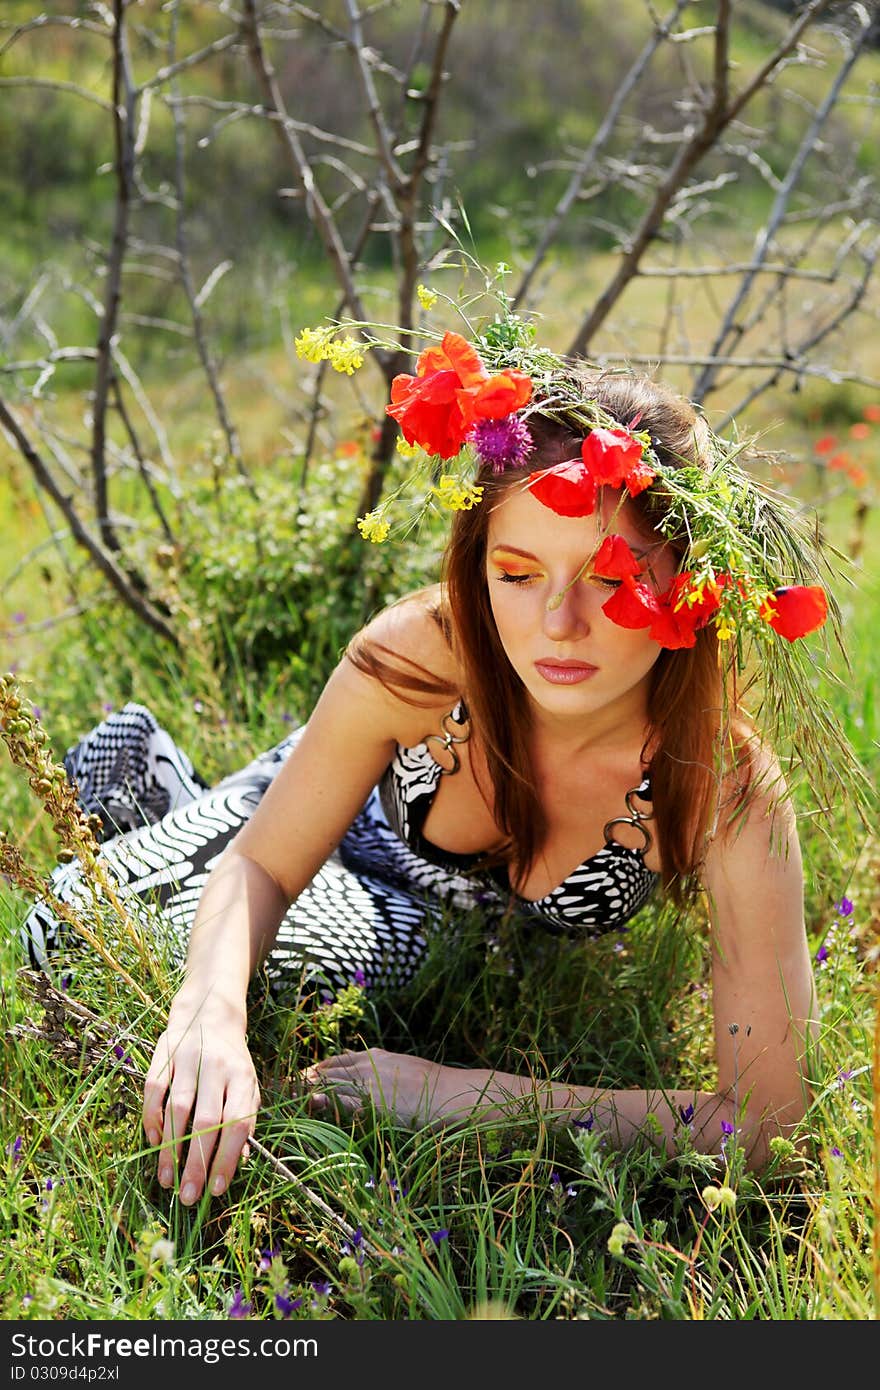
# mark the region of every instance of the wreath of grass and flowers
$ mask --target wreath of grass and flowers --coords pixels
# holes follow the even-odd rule
[[[803,510],[749,474],[748,462],[757,456],[754,439],[724,438],[707,427],[700,441],[701,465],[663,463],[638,417],[623,424],[586,395],[577,364],[536,344],[535,324],[512,311],[510,299],[494,286],[495,312],[475,326],[464,316],[468,334],[423,328],[383,340],[387,325],[346,322],[305,330],[296,341],[298,355],[350,374],[374,346],[416,352],[415,343],[428,341],[416,355],[415,372],[396,375],[385,411],[399,424],[398,453],[411,462],[411,472],[356,524],[364,539],[376,544],[407,536],[433,509],[462,510],[481,505],[485,488],[474,479],[489,466],[493,475],[527,468],[534,447],[529,422],[538,415],[583,434],[579,455],[512,481],[560,516],[593,516],[603,488],[615,490],[620,498],[595,550],[568,586],[591,574],[619,581],[602,610],[618,626],[646,630],[663,649],[693,648],[702,627],[714,624],[720,660],[738,680],[741,697],[754,687],[759,691],[754,717],[776,749],[787,749],[790,770],[804,769],[819,801],[827,806],[841,795],[852,796],[863,817],[872,801],[869,785],[841,726],[817,688],[831,638],[848,669],[838,602],[827,586],[844,554],[826,544]],[[659,593],[623,537],[614,532],[614,520],[625,500],[641,495],[651,523],[683,556],[668,588]],[[438,294],[419,286],[421,307],[432,309]],[[825,628],[819,646],[800,640]],[[550,607],[560,604],[564,591],[550,598]]]

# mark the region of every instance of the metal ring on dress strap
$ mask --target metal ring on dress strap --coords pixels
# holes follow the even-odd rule
[[[643,835],[645,843],[637,852],[643,855],[649,851],[653,844],[653,837],[645,823],[653,819],[653,812],[645,814],[639,811],[633,804],[632,798],[639,796],[644,785],[643,781],[639,787],[630,789],[626,794],[625,800],[627,808],[630,812],[630,816],[615,818],[606,823],[603,832],[607,843],[612,840],[611,830],[618,825],[627,825],[637,830]]]
[[[463,734],[455,734],[446,722],[452,718],[452,710],[441,719],[442,734],[432,734],[425,736],[424,743],[436,742],[440,744],[444,751],[450,755],[452,762],[452,766],[447,768],[438,762],[438,766],[442,775],[449,775],[458,771],[460,767],[460,759],[454,745],[468,742],[470,735],[469,729]]]

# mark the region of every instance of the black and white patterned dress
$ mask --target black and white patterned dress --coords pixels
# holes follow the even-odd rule
[[[398,747],[394,758],[335,851],[288,909],[264,969],[279,995],[307,981],[327,993],[361,976],[366,983],[408,980],[424,955],[426,929],[457,912],[479,910],[491,921],[510,908],[544,929],[592,937],[621,927],[649,898],[658,876],[646,867],[641,850],[628,849],[611,839],[555,889],[539,900],[522,899],[510,889],[504,867],[482,867],[479,856],[453,855],[426,841],[421,831],[442,776],[458,770],[457,744],[467,739],[467,709],[461,701],[442,721],[442,729],[411,748]],[[211,868],[253,811],[301,735],[301,729],[212,788],[197,776],[191,763],[145,707],[132,703],[111,715],[66,754],[65,766],[86,812],[100,816],[104,829],[102,855],[128,900],[166,940],[175,959],[182,961],[198,900]],[[45,970],[63,949],[66,929],[45,901],[32,906],[21,930],[32,964]],[[53,871],[50,889],[58,899],[85,910],[86,896],[76,860]],[[631,795],[650,801],[650,783],[646,780]],[[627,799],[627,825],[644,820]]]

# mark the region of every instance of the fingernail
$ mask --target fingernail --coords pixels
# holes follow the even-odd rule
[[[226,1189],[227,1184],[225,1177],[221,1175],[217,1175],[212,1180],[210,1189],[213,1196],[220,1196]]]
[[[164,1187],[170,1187],[173,1181],[173,1171],[169,1168],[162,1168],[159,1172],[159,1182]]]
[[[161,1136],[158,1130],[150,1129],[152,1130],[147,1131],[147,1137],[148,1143],[152,1146],[158,1146],[161,1140]]]
[[[187,1205],[193,1204],[197,1197],[197,1193],[195,1185],[191,1183],[186,1183],[182,1188],[180,1192],[180,1200],[182,1204]]]

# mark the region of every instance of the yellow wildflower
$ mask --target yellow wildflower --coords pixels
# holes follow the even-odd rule
[[[417,444],[411,444],[401,435],[399,435],[396,442],[396,449],[399,455],[404,458],[409,459],[414,457],[421,452],[421,447]]]
[[[422,308],[426,311],[432,310],[438,299],[438,294],[422,284],[419,284],[416,291],[419,302]]]
[[[351,375],[364,364],[364,348],[355,338],[348,337],[340,341],[334,341],[329,344],[325,354],[335,371]]]
[[[432,490],[445,508],[456,511],[463,510],[470,510],[481,501],[484,487],[460,482],[454,475],[442,475],[439,481],[439,485]]]
[[[716,636],[719,641],[725,642],[733,638],[736,634],[736,626],[729,617],[723,617],[716,626]]]
[[[357,526],[363,538],[376,544],[380,544],[387,539],[390,529],[390,524],[382,517],[380,512],[373,510],[358,519]]]
[[[304,328],[294,340],[295,349],[298,357],[313,363],[318,363],[327,357],[333,333],[332,328],[322,328],[316,329]]]

